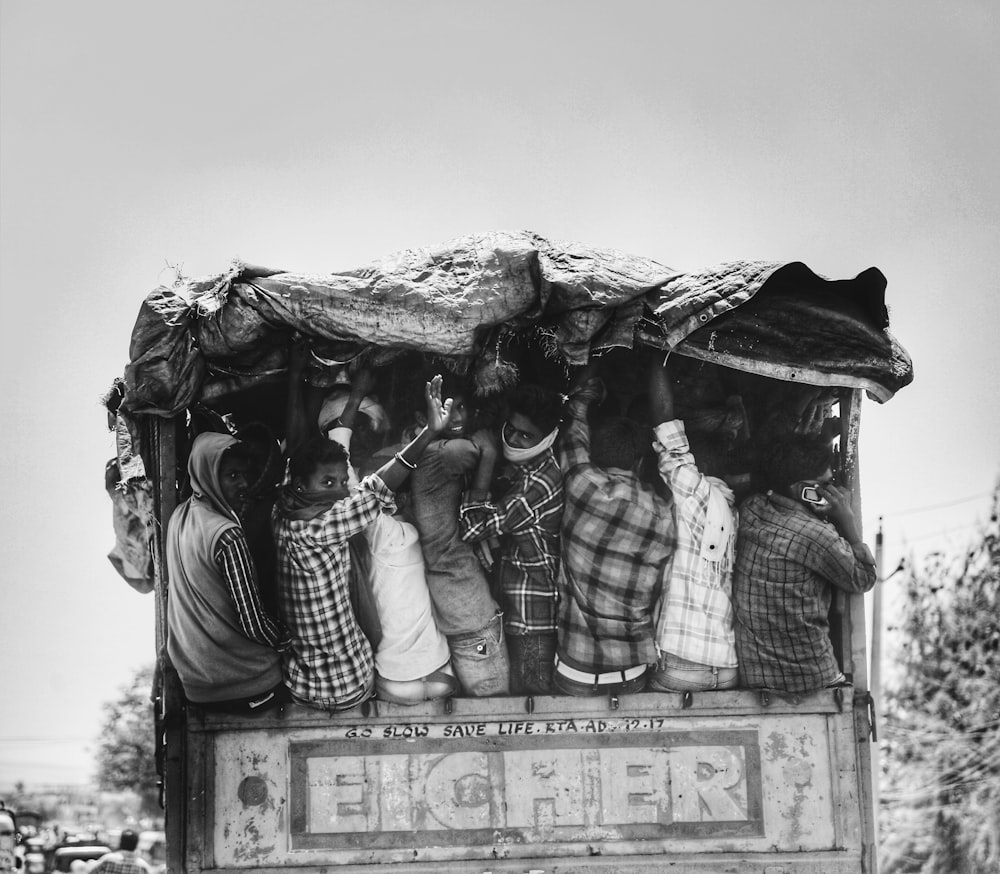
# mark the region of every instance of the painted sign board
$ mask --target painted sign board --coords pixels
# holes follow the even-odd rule
[[[368,867],[403,862],[433,864],[428,870],[502,870],[459,866],[459,862],[603,857],[609,861],[617,857],[682,857],[686,855],[804,853],[842,860],[861,846],[858,810],[842,800],[857,795],[851,711],[826,707],[771,713],[672,714],[653,705],[660,696],[643,694],[644,712],[555,714],[536,713],[528,718],[448,718],[443,714],[384,715],[376,718],[284,719],[281,730],[205,726],[202,733],[210,754],[192,766],[200,769],[191,796],[203,785],[205,804],[193,806],[191,834],[203,834],[203,844],[189,847],[189,870],[345,866]],[[829,870],[861,870],[856,866],[826,865]]]

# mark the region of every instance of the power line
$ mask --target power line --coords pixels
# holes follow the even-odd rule
[[[992,490],[971,496],[937,504],[920,507],[903,509],[880,514],[880,516],[890,516],[895,517],[948,508],[954,506],[982,499],[993,494]]]
[[[903,537],[904,541],[907,545],[936,537],[941,537],[952,534],[971,531],[978,530],[982,527],[979,523],[974,523],[968,525],[958,526],[940,531],[927,533],[916,537]]]

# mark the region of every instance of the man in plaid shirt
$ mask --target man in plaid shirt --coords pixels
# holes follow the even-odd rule
[[[527,385],[514,390],[507,398],[507,415],[501,433],[504,458],[513,465],[513,483],[499,502],[491,502],[489,492],[498,455],[497,437],[492,430],[482,431],[473,436],[481,451],[472,489],[466,493],[460,511],[463,541],[479,542],[496,537],[502,540],[497,582],[502,594],[510,662],[511,692],[516,694],[551,693],[556,637],[558,596],[556,578],[559,561],[559,531],[563,510],[562,474],[551,448],[558,434],[561,402],[558,395],[539,386]]]
[[[150,874],[150,867],[145,861],[137,856],[138,835],[134,830],[126,829],[121,832],[119,843],[119,850],[106,854],[99,859],[89,871],[99,874]]]
[[[811,691],[845,682],[830,641],[828,617],[834,587],[853,594],[869,591],[876,583],[875,559],[861,538],[860,529],[851,508],[849,490],[835,485],[831,465],[833,454],[828,439],[803,435],[773,443],[763,461],[763,473],[770,492],[751,496],[741,507],[733,585],[736,620],[736,642],[742,686],[798,693]]]
[[[697,445],[697,454],[692,454],[682,421],[674,419],[673,394],[666,370],[655,361],[650,362],[650,404],[653,421],[661,423],[654,428],[660,476],[672,492],[677,541],[667,572],[658,611],[656,642],[660,653],[659,667],[648,683],[652,689],[664,691],[689,691],[734,688],[738,680],[731,596],[731,586],[736,528],[735,494],[721,477],[724,470],[724,448],[719,441],[702,436]]]
[[[274,509],[273,526],[277,550],[279,590],[283,617],[292,635],[291,647],[283,654],[286,682],[295,701],[334,712],[351,708],[366,700],[374,689],[374,662],[371,644],[360,629],[350,601],[349,580],[351,565],[348,541],[371,525],[382,512],[394,512],[393,491],[401,486],[430,442],[443,431],[451,411],[452,401],[440,402],[441,376],[437,376],[426,385],[427,423],[418,436],[376,472],[362,480],[354,494],[350,491],[347,452],[339,443],[316,436],[293,451],[289,465],[289,483],[285,486]]]
[[[593,458],[587,412],[590,403],[603,397],[602,381],[590,378],[574,391],[566,407],[567,420],[562,440],[560,462],[564,475],[565,508],[563,517],[560,577],[560,613],[555,686],[566,694],[587,695],[640,691],[645,687],[647,667],[657,662],[652,613],[660,592],[662,571],[673,550],[674,529],[670,505],[636,476],[646,438],[637,424],[622,418],[606,419],[595,428]]]

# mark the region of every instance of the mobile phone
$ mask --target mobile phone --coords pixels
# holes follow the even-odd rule
[[[801,500],[808,504],[820,507],[825,507],[829,505],[829,502],[821,496],[816,485],[804,485],[801,491]]]

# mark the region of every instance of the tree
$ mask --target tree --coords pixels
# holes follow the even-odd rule
[[[153,683],[153,666],[146,666],[137,672],[129,685],[123,687],[119,699],[104,704],[105,718],[98,749],[98,785],[104,791],[135,791],[142,800],[143,811],[148,814],[158,814],[158,795],[155,750],[154,712],[150,697]]]
[[[887,689],[886,714],[887,739],[883,746],[883,873],[892,874],[994,874],[1000,869],[1000,516],[1000,485],[993,496],[992,517],[970,550],[957,560],[936,552],[921,567],[908,570],[899,655],[900,678]]]

